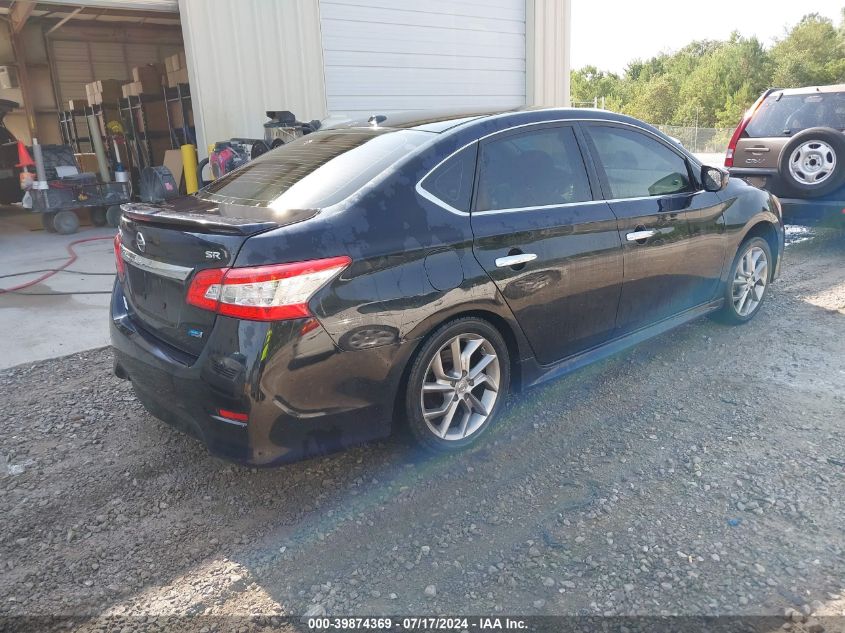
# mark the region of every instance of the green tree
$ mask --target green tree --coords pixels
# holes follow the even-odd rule
[[[774,86],[786,88],[817,84],[845,83],[845,8],[838,28],[828,19],[812,14],[805,17],[768,51],[755,37],[746,38],[735,32],[725,41],[701,40],[692,42],[674,53],[662,53],[649,59],[632,61],[621,76],[590,66],[572,72],[572,101],[591,102],[604,96],[607,108],[626,113],[656,124],[715,126],[732,128],[765,89]]]
[[[776,43],[770,52],[774,63],[773,82],[777,87],[797,87],[845,82],[845,49],[842,30],[835,28],[830,20],[814,13],[804,17],[789,33],[784,39]]]

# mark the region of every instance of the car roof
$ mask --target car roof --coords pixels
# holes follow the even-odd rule
[[[532,122],[541,122],[545,120],[603,120],[629,123],[654,130],[650,125],[628,116],[604,110],[585,108],[520,107],[512,109],[482,110],[477,109],[425,110],[376,113],[367,118],[345,119],[325,125],[320,129],[330,129],[371,128],[376,126],[385,129],[408,129],[436,133],[442,133],[470,122],[480,122],[486,119],[496,118],[505,123],[509,117],[521,118],[530,113]]]
[[[833,84],[835,85],[815,86],[810,86],[798,88],[780,89],[773,89],[772,94],[795,95],[805,95],[817,93],[832,93],[845,92],[845,84]]]

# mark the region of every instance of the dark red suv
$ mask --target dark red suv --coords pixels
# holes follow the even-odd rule
[[[778,196],[783,204],[784,216],[787,222],[830,220],[838,222],[845,220],[845,95],[845,84],[791,89],[772,89],[765,92],[748,112],[734,133],[727,151],[725,165],[732,175]]]

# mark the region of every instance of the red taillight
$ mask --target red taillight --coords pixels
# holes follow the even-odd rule
[[[125,263],[122,257],[122,241],[119,231],[114,238],[114,245],[115,263],[118,277],[120,281],[123,281],[125,277]]]
[[[248,422],[248,413],[236,412],[232,411],[223,409],[218,409],[218,415],[229,420],[240,422]]]
[[[762,95],[746,113],[734,132],[730,140],[726,154],[724,163],[725,167],[733,167],[734,163],[735,153],[738,143],[757,110],[771,93],[771,90]]]
[[[258,267],[211,269],[200,271],[194,278],[187,293],[187,302],[192,305],[224,315],[245,319],[265,321],[291,319],[311,316],[307,303],[319,289],[349,266],[352,260],[346,256],[325,259]]]

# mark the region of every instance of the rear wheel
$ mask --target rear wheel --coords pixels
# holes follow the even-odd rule
[[[767,294],[773,263],[771,252],[768,242],[761,238],[755,237],[744,242],[740,247],[734,261],[725,293],[725,305],[717,315],[720,321],[730,324],[741,324],[749,321],[757,314]]]
[[[491,425],[502,406],[508,393],[510,376],[510,362],[507,347],[500,333],[488,322],[475,318],[461,318],[443,325],[431,335],[418,352],[409,375],[405,396],[405,409],[410,430],[420,445],[429,450],[442,453],[456,452],[475,443]]]
[[[55,212],[42,212],[41,215],[41,220],[43,228],[48,232],[52,233],[56,232],[54,225]]]
[[[845,136],[840,131],[829,128],[811,128],[793,136],[783,147],[779,160],[779,173],[781,181],[789,194],[802,197],[813,198],[824,196],[842,187],[845,182]]]
[[[90,219],[93,225],[99,227],[103,227],[108,223],[107,214],[107,210],[102,207],[97,207],[90,209]]]
[[[53,222],[53,225],[56,232],[63,235],[67,235],[75,233],[79,230],[80,223],[79,219],[75,212],[67,210],[56,212]]]
[[[122,216],[122,211],[119,205],[115,205],[108,208],[106,215],[107,222],[110,227],[116,228],[119,226],[120,220]]]

